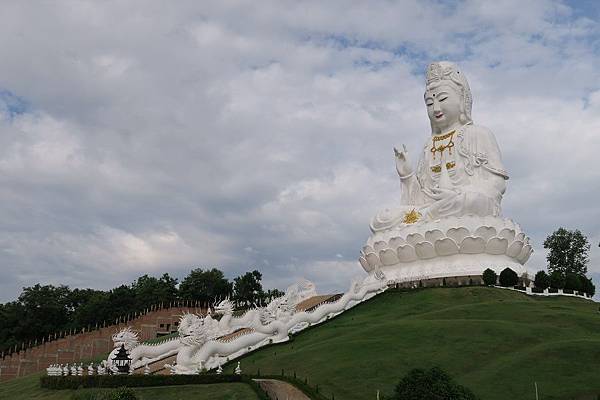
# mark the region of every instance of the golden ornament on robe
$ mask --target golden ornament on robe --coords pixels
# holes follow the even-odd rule
[[[413,208],[410,212],[406,212],[403,219],[403,223],[407,224],[411,224],[416,222],[421,218],[421,214],[414,209]]]

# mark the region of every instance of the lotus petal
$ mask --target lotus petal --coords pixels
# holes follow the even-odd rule
[[[375,268],[381,265],[379,257],[374,253],[367,253],[365,257],[369,265],[373,268]]]
[[[388,248],[383,250],[379,252],[379,257],[383,265],[388,266],[397,264],[399,261],[397,254],[394,250]]]
[[[515,231],[514,229],[504,228],[498,233],[498,237],[502,237],[506,238],[509,242],[509,243],[515,240]]]
[[[398,247],[398,246],[406,244],[406,242],[403,238],[399,237],[392,237],[389,241],[389,247],[393,249]]]
[[[425,240],[430,242],[431,243],[435,243],[436,240],[440,239],[445,237],[444,233],[440,230],[439,229],[435,229],[433,230],[429,230],[425,232]]]
[[[469,236],[464,238],[460,245],[460,253],[467,254],[475,254],[484,253],[485,249],[485,245],[486,243],[482,237],[477,237]]]
[[[408,235],[407,236],[406,241],[410,244],[414,246],[415,244],[420,242],[425,241],[425,240],[424,236],[419,233],[412,233]]]
[[[452,228],[448,229],[447,234],[448,237],[452,239],[457,243],[461,243],[465,237],[469,236],[469,230],[464,227],[461,227],[457,228]]]
[[[447,256],[457,254],[459,253],[459,248],[457,244],[453,239],[449,238],[443,238],[435,241],[434,245],[436,252],[439,256]]]
[[[526,240],[525,242],[526,237],[524,233],[522,232],[520,232],[520,233],[516,235],[514,240],[519,240],[524,242],[525,244]]]
[[[374,251],[374,250],[371,246],[367,245],[365,245],[364,247],[363,245],[363,250],[364,254],[373,253]]]
[[[398,257],[401,262],[409,262],[414,261],[418,258],[417,257],[414,247],[408,244],[404,245],[402,245],[397,248],[397,253]]]
[[[524,243],[520,241],[516,241],[512,243],[511,243],[507,250],[506,254],[510,257],[515,258],[519,255],[523,247]]]
[[[486,245],[486,253],[494,255],[498,255],[505,254],[508,246],[508,240],[504,238],[492,237],[494,238],[489,239]]]
[[[484,241],[486,243],[491,238],[495,236],[496,236],[496,232],[497,232],[495,228],[490,226],[480,226],[480,227],[476,229],[473,236],[477,237],[481,237]]]
[[[434,246],[429,242],[425,241],[423,241],[416,244],[415,245],[415,251],[417,255],[420,259],[428,259],[433,258],[437,256]]]
[[[373,246],[376,253],[384,249],[388,248],[388,244],[384,241],[378,241],[374,243],[374,246]]]
[[[533,251],[532,246],[528,244],[524,246],[523,247],[520,253],[517,258],[518,261],[522,264],[524,264],[529,258]]]
[[[374,268],[370,266],[365,257],[359,257],[359,261],[361,265],[366,272],[371,272],[373,269]]]

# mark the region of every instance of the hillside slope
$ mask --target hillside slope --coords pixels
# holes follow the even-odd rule
[[[290,343],[269,347],[248,355],[241,362],[244,373],[279,374],[283,368],[287,374],[296,373],[299,378],[308,377],[310,383],[319,385],[322,392],[337,399],[373,399],[378,389],[385,393],[391,393],[396,382],[409,370],[416,367],[440,366],[483,399],[514,400],[535,398],[534,381],[538,383],[541,398],[567,398],[585,393],[600,393],[600,314],[597,303],[579,299],[562,297],[547,298],[527,296],[518,292],[482,287],[440,288],[406,292],[390,290],[326,323],[300,334]]]

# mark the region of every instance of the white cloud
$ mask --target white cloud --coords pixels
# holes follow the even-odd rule
[[[530,263],[533,269],[544,265],[543,238],[559,226],[580,229],[598,243],[598,168],[594,167],[599,146],[598,23],[561,1],[521,2],[373,2],[349,5],[345,2],[269,2],[257,7],[254,2],[178,3],[129,2],[107,3],[86,2],[16,3],[4,7],[0,20],[0,88],[24,99],[26,113],[15,112],[3,103],[0,124],[0,263],[5,266],[0,302],[16,297],[21,286],[44,282],[108,288],[148,272],[169,272],[181,278],[194,266],[220,266],[230,278],[255,266],[263,272],[266,284],[282,288],[303,275],[329,290],[343,290],[360,268],[354,259],[369,233],[368,221],[377,210],[398,201],[400,193],[394,169],[392,147],[405,143],[415,158],[430,130],[422,102],[423,69],[430,60],[447,58],[459,62],[469,79],[475,96],[474,119],[495,131],[511,178],[504,202],[505,214],[519,221],[536,242],[536,253]],[[590,270],[600,271],[598,248],[593,245]]]

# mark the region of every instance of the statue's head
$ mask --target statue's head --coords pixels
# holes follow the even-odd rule
[[[127,350],[129,350],[136,346],[139,342],[139,338],[137,333],[130,327],[126,327],[112,335],[112,338],[115,348],[121,347],[119,346],[124,345]]]
[[[456,65],[450,62],[443,61],[431,63],[428,67],[426,74],[426,90],[424,95],[428,113],[433,133],[440,133],[445,129],[457,123],[464,125],[471,122],[472,97],[468,83],[465,76],[461,72]]]

